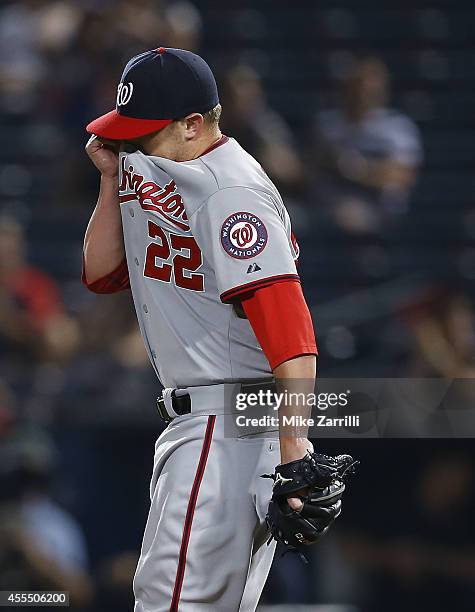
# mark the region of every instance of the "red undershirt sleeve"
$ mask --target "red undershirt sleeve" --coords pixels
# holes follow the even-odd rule
[[[92,292],[100,294],[111,294],[130,288],[130,283],[126,259],[125,258],[117,268],[103,277],[91,283],[87,281],[85,270],[84,260],[83,259],[82,278],[83,284]]]
[[[241,304],[257,338],[273,370],[279,365],[291,359],[304,355],[318,355],[312,319],[301,288],[300,281],[290,281],[276,283],[259,289],[241,299]]]

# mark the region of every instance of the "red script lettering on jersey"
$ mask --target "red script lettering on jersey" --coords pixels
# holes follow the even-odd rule
[[[128,202],[137,199],[144,210],[149,210],[157,213],[174,225],[185,231],[190,230],[183,201],[180,194],[176,192],[176,182],[172,180],[163,187],[152,181],[145,181],[143,176],[134,172],[134,167],[130,164],[126,170],[125,163],[126,158],[123,157],[121,163],[122,176],[119,188],[119,199],[120,203]]]

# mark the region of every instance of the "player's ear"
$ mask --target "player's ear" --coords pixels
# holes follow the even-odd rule
[[[198,113],[193,113],[184,118],[185,126],[185,137],[188,141],[194,138],[200,133],[204,122],[204,116]]]

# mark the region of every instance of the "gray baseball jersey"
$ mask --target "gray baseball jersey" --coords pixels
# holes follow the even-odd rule
[[[270,376],[270,368],[247,319],[240,318],[231,304],[241,293],[273,282],[298,278],[295,263],[298,248],[292,239],[290,220],[278,191],[255,159],[243,150],[236,141],[225,136],[198,160],[178,162],[137,152],[120,154],[120,199],[125,245],[131,286],[140,327],[151,362],[164,387],[182,387]]]

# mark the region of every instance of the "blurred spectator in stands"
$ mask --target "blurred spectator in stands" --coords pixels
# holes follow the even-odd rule
[[[161,388],[148,358],[143,341],[139,331],[130,291],[126,291],[106,296],[94,295],[81,286],[75,294],[77,303],[83,300],[82,306],[77,310],[77,318],[81,332],[81,347],[63,370],[64,376],[60,397],[53,398],[55,408],[68,422],[105,420],[116,423],[125,419],[133,422],[154,414],[153,399]],[[40,408],[34,406],[35,414]]]
[[[10,432],[15,422],[15,417],[16,403],[14,395],[12,391],[4,380],[0,379],[0,440]]]
[[[0,11],[0,87],[2,91],[3,109],[10,113],[22,113],[37,110],[38,95],[51,69],[49,62],[51,56],[64,50],[70,43],[80,23],[82,12],[73,0],[57,0],[52,2],[47,0],[23,0],[10,3]],[[59,75],[55,72],[55,79]]]
[[[126,551],[104,561],[101,566],[99,573],[99,580],[97,602],[99,609],[103,612],[129,612],[133,609],[134,601],[132,587],[132,583],[136,568],[138,559],[138,553]]]
[[[256,157],[281,190],[286,193],[300,189],[303,175],[302,164],[295,145],[291,131],[283,118],[268,105],[259,76],[254,69],[246,65],[238,65],[230,70],[226,75],[221,92],[223,111],[221,126],[224,133],[234,138],[251,154]]]
[[[163,46],[186,49],[198,53],[201,45],[203,25],[201,16],[198,10],[194,5],[187,1],[182,0],[177,2],[173,2],[163,8],[163,22],[160,34],[160,41]]]
[[[71,605],[76,609],[81,609],[91,602],[93,594],[92,583],[87,572],[87,550],[82,530],[74,518],[54,500],[50,492],[53,472],[55,467],[55,451],[50,439],[39,430],[23,429],[0,439],[0,589],[11,589],[13,584],[19,590],[59,590],[70,591]]]
[[[316,200],[319,206],[323,206],[338,227],[352,233],[378,232],[389,220],[406,211],[411,190],[416,180],[418,168],[422,160],[422,148],[417,127],[407,116],[387,107],[389,95],[389,79],[388,70],[381,60],[375,57],[367,57],[356,61],[342,84],[340,107],[319,113],[316,118],[314,147],[311,165],[316,159]]]
[[[416,304],[404,310],[403,317],[413,334],[414,342],[414,352],[408,364],[409,375],[422,378],[443,377],[450,379],[457,378],[475,378],[475,315],[472,303],[463,295],[459,293],[453,293],[446,289],[433,289]]]
[[[106,16],[107,23],[112,24],[112,40],[117,44],[121,36],[125,38],[128,47],[134,41],[144,46],[144,50],[157,39],[161,24],[159,10],[159,3],[153,0],[120,0],[108,6],[109,10]]]
[[[393,482],[393,494],[388,492],[385,502],[390,512],[384,512],[379,521],[372,512],[371,525],[366,526],[366,535],[350,536],[341,539],[341,546],[357,570],[366,572],[371,586],[368,590],[369,599],[364,606],[365,612],[380,612],[383,601],[385,612],[432,610],[430,612],[445,612],[451,608],[460,612],[472,612],[475,593],[475,546],[472,535],[474,468],[473,460],[468,453],[453,451],[436,455],[427,461],[419,470],[415,480],[408,479],[404,470]]]
[[[64,359],[71,355],[78,343],[79,337],[76,323],[65,313],[59,288],[53,279],[44,272],[28,263],[26,257],[25,237],[21,225],[11,218],[0,218],[0,343],[12,352],[20,351],[38,359]]]
[[[2,94],[2,110],[9,112],[23,112],[31,109],[35,100],[34,94],[46,71],[46,65],[38,50],[35,22],[36,10],[42,3],[34,0],[25,0],[21,2],[9,3],[0,10],[0,87]]]

